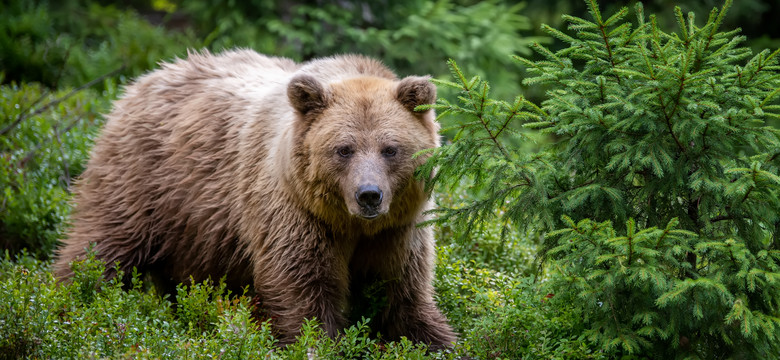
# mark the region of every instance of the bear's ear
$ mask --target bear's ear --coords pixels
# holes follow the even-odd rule
[[[322,111],[328,104],[328,93],[316,79],[309,75],[301,74],[294,77],[288,85],[287,93],[289,101],[294,108],[303,115],[318,111]]]
[[[396,97],[401,104],[410,111],[414,111],[417,106],[425,104],[433,104],[436,99],[436,86],[429,81],[430,77],[408,76],[400,81],[397,87],[396,93]]]

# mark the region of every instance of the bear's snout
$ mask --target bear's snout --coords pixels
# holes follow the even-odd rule
[[[356,200],[362,209],[362,217],[369,219],[373,218],[379,215],[378,210],[382,202],[383,194],[380,188],[376,185],[363,185],[359,187],[355,194]]]

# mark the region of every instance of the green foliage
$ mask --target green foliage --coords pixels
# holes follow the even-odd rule
[[[728,28],[741,28],[744,34],[748,37],[747,44],[754,50],[758,51],[768,47],[777,48],[780,43],[780,32],[773,22],[780,14],[780,3],[773,0],[740,0],[729,12],[729,16],[723,19],[722,25]],[[565,22],[560,15],[565,14],[581,17],[587,16],[589,7],[588,3],[584,1],[554,0],[527,0],[528,8],[534,10],[533,17],[534,23],[540,25],[545,23],[557,28],[562,27]],[[684,13],[691,12],[702,14],[709,12],[712,8],[722,5],[723,0],[653,0],[643,2],[646,10],[651,13],[656,13],[659,25],[665,28],[676,25],[674,13],[669,10],[678,5]],[[635,2],[606,1],[602,3],[602,11],[606,13],[613,13],[629,3]]]
[[[205,45],[214,50],[238,46],[249,47],[262,52],[303,60],[341,53],[359,53],[379,58],[401,74],[430,74],[437,76],[447,74],[445,60],[450,56],[468,65],[468,71],[483,73],[499,80],[507,93],[516,91],[520,83],[518,74],[506,73],[501,70],[511,65],[511,55],[531,55],[530,45],[534,38],[518,36],[522,33],[532,28],[523,4],[512,5],[504,1],[413,0],[368,2],[346,1],[335,3],[312,1],[302,1],[283,3],[269,1],[241,2],[213,0],[198,2],[183,1],[179,5],[181,10],[192,17],[196,30],[205,40]]]
[[[299,359],[314,356],[323,359],[450,359],[469,355],[477,358],[594,359],[603,357],[582,334],[583,325],[581,312],[570,305],[570,299],[548,293],[528,278],[484,268],[487,264],[454,259],[448,246],[440,252],[436,284],[439,303],[462,336],[455,350],[429,354],[424,347],[404,339],[398,342],[387,343],[372,335],[369,318],[359,321],[335,338],[329,338],[316,321],[306,321],[296,343],[286,347],[278,347],[269,322],[259,323],[251,298],[227,294],[223,283],[207,282],[178,287],[174,305],[147,289],[135,273],[128,285],[115,280],[103,279],[104,264],[91,257],[73,264],[74,277],[71,283],[57,284],[48,269],[48,265],[23,253],[13,260],[7,255],[0,263],[0,348],[0,358],[191,358],[220,357],[224,359]]]
[[[177,286],[176,303],[176,314],[181,321],[186,324],[190,333],[197,334],[213,331],[219,322],[220,316],[224,313],[226,308],[234,307],[238,305],[238,299],[230,300],[230,294],[226,293],[225,283],[221,282],[215,286],[209,279],[201,283],[197,283],[190,286],[181,284]]]
[[[535,244],[528,239],[533,235],[518,232],[512,225],[506,222],[484,222],[475,224],[469,232],[462,232],[460,225],[443,221],[439,221],[436,227],[438,243],[438,247],[446,247],[447,258],[454,260],[464,260],[472,263],[475,268],[483,269],[526,276],[533,274],[534,262],[537,251]],[[469,190],[464,183],[446,192],[435,193],[434,198],[438,207],[464,207],[470,199]],[[499,208],[495,213],[499,215],[504,208]]]
[[[79,86],[108,73],[119,70],[123,76],[134,77],[153,68],[159,61],[186,55],[187,47],[199,47],[198,43],[191,33],[172,32],[150,24],[134,12],[88,2],[74,0],[53,2],[17,0],[0,4],[0,13],[4,13],[0,25],[0,70],[4,76],[3,82],[39,82],[54,89],[60,86]]]
[[[482,359],[548,358],[573,359],[601,358],[599,354],[593,354],[594,345],[582,336],[583,326],[580,312],[567,304],[567,300],[548,292],[546,287],[532,280],[533,257],[536,252],[535,244],[528,242],[528,234],[521,234],[504,222],[494,221],[476,224],[470,233],[466,234],[460,231],[460,226],[446,222],[437,227],[438,251],[435,283],[438,305],[446,314],[450,323],[461,336],[457,346],[458,353]],[[462,185],[455,188],[453,192],[436,194],[437,205],[443,207],[463,206],[468,200],[466,187]]]
[[[533,282],[532,278],[516,273],[505,273],[485,268],[485,264],[459,259],[454,256],[451,246],[440,249],[436,278],[437,300],[439,305],[447,315],[450,322],[460,334],[461,339],[458,344],[458,352],[481,359],[516,359],[520,358],[537,359],[601,359],[604,355],[594,352],[592,343],[582,336],[583,325],[581,312],[562,297],[545,291],[545,287]]]
[[[0,341],[0,354],[8,359],[27,358],[93,358],[98,354],[113,358],[145,351],[158,351],[169,345],[170,337],[181,332],[175,320],[156,296],[139,290],[140,282],[135,282],[131,291],[125,292],[118,281],[106,281],[102,279],[103,266],[92,258],[73,265],[77,275],[72,284],[57,284],[47,268],[47,264],[31,258],[23,254],[13,263],[8,255],[0,264]]]
[[[93,253],[84,261],[73,264],[75,277],[71,283],[57,283],[49,271],[48,264],[24,254],[12,260],[8,253],[0,262],[0,359],[45,358],[98,358],[109,359],[130,358],[149,359],[164,358],[187,359],[213,358],[228,359],[304,359],[313,357],[321,359],[452,359],[455,353],[428,353],[424,346],[413,344],[407,340],[391,343],[383,343],[369,336],[368,319],[348,328],[336,339],[329,338],[315,320],[306,322],[296,343],[286,347],[278,347],[268,322],[258,323],[252,312],[251,299],[244,296],[235,297],[225,293],[224,285],[207,282],[179,288],[175,306],[154,292],[147,291],[136,273],[130,285],[124,285],[116,278],[109,280],[103,278],[104,264],[96,260]]]
[[[100,114],[106,111],[109,99],[115,95],[116,85],[108,80],[105,84],[105,97],[96,97],[94,92],[70,90],[52,92],[40,86],[32,84],[0,86],[0,155],[0,183],[5,187],[0,195],[0,246],[15,253],[24,248],[42,259],[51,256],[69,210],[69,196],[67,189],[72,177],[81,172],[100,121]]]
[[[549,285],[558,296],[571,297],[585,316],[588,339],[600,345],[603,351],[617,355],[639,355],[654,358],[768,358],[780,353],[780,295],[777,233],[780,228],[780,131],[769,122],[780,117],[778,51],[752,54],[736,31],[721,31],[721,24],[731,2],[711,12],[702,26],[693,14],[675,10],[679,28],[674,34],[663,31],[652,16],[646,18],[641,4],[637,4],[635,24],[625,20],[630,11],[625,8],[608,17],[602,15],[595,1],[590,0],[590,20],[564,15],[570,33],[545,26],[546,32],[568,45],[556,51],[534,46],[542,60],[516,59],[530,72],[524,84],[548,86],[546,99],[538,106],[521,96],[510,102],[491,99],[487,82],[467,77],[451,62],[455,82],[438,81],[461,92],[458,105],[443,100],[434,106],[444,118],[454,114],[464,119],[451,127],[456,133],[453,144],[437,150],[421,174],[439,168],[433,183],[453,189],[466,181],[475,200],[437,211],[443,221],[467,232],[494,218],[544,234],[541,254]],[[542,143],[536,151],[527,151],[537,139]]]

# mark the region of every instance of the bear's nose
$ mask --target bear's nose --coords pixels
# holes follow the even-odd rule
[[[383,197],[382,192],[376,185],[364,185],[359,187],[356,193],[356,198],[357,202],[361,207],[374,209],[378,207],[381,203]]]

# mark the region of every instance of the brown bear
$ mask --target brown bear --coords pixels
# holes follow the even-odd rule
[[[370,321],[387,340],[403,337],[441,349],[455,341],[455,335],[433,300],[434,239],[430,228],[419,227],[430,200],[413,172],[426,158],[413,154],[439,145],[438,127],[432,110],[415,112],[417,105],[434,103],[437,89],[424,77],[411,76],[401,79],[376,60],[353,55],[331,57],[298,64],[289,59],[265,56],[249,50],[233,50],[217,55],[196,52],[137,79],[115,103],[84,172],[76,184],[72,226],[54,264],[56,275],[65,279],[72,275],[69,262],[83,257],[92,242],[97,257],[129,274],[134,267],[168,291],[181,282],[223,278],[232,290],[250,285],[283,343],[293,342],[305,318],[317,318],[331,337],[346,325],[362,290],[370,284],[383,283],[384,308]]]

